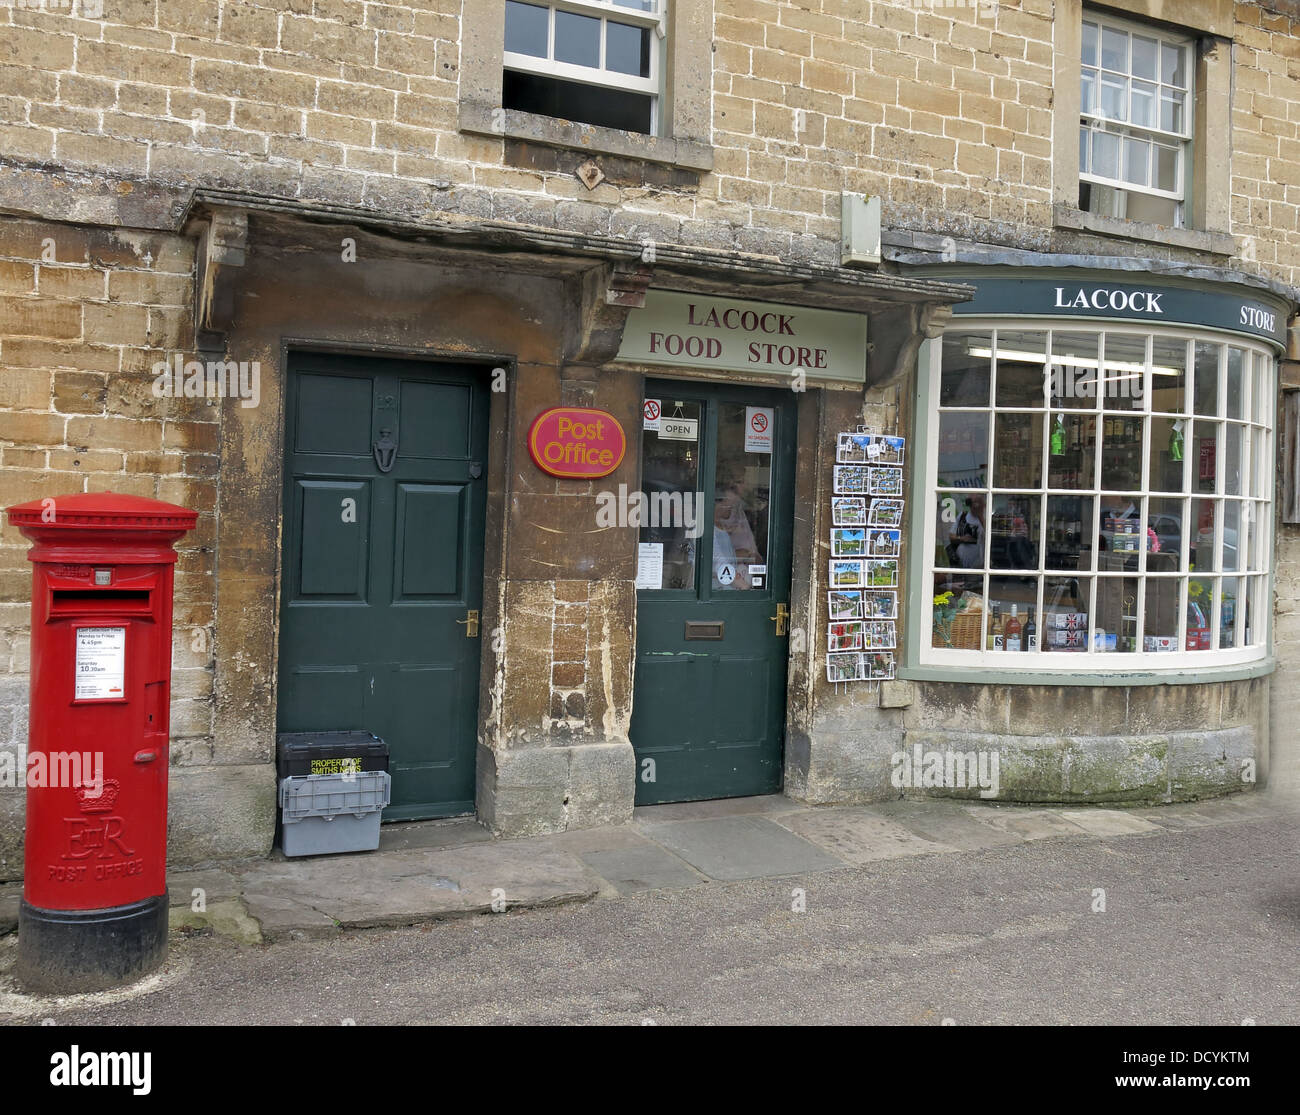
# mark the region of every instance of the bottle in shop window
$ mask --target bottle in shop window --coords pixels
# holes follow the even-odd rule
[[[1004,649],[1008,651],[1021,651],[1021,624],[1018,618],[1018,606],[1014,602],[1011,607],[1011,615],[1006,621],[1004,629]]]
[[[1003,650],[1003,622],[999,605],[993,605],[987,639],[987,650]]]
[[[1034,620],[1034,609],[1030,606],[1028,614],[1028,620],[1023,630],[1024,642],[1023,650],[1027,651],[1037,651],[1037,629]]]

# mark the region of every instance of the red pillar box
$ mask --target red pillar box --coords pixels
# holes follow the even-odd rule
[[[167,952],[168,907],[165,872],[174,542],[195,525],[198,513],[170,504],[130,495],[94,493],[47,498],[8,508],[9,521],[34,543],[27,557],[33,564],[32,629],[24,887],[19,919],[17,978],[28,990],[54,992],[97,990],[131,981],[160,966]]]

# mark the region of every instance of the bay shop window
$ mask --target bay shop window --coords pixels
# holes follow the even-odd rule
[[[928,410],[925,463],[925,586],[932,622],[922,625],[920,664],[1084,672],[1240,663],[1265,657],[1268,631],[1275,376],[1272,353],[1266,346],[1195,329],[966,318],[930,346],[923,395]]]

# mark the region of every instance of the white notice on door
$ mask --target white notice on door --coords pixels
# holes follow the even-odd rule
[[[749,453],[772,453],[772,443],[774,408],[746,407],[746,419],[744,452]]]
[[[76,641],[74,700],[121,699],[125,698],[124,683],[124,672],[126,641],[126,629],[121,627],[93,628],[77,628]]]
[[[635,589],[661,589],[663,572],[663,543],[638,543],[638,560]]]

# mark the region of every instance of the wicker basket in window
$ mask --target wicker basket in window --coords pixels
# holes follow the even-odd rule
[[[960,613],[953,617],[951,632],[951,646],[955,649],[976,650],[980,648],[982,612]]]

